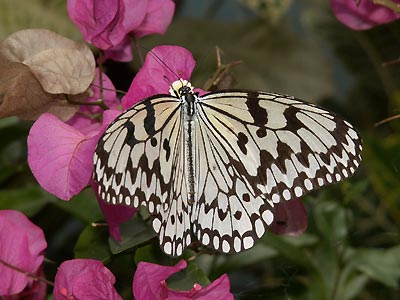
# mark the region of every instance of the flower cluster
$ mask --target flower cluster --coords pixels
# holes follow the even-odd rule
[[[184,48],[173,46],[162,46],[154,48],[146,58],[144,65],[137,74],[128,92],[121,100],[117,97],[113,83],[101,69],[95,67],[95,59],[87,46],[70,40],[47,30],[31,29],[17,32],[3,41],[0,50],[0,63],[3,69],[1,80],[7,83],[2,91],[3,100],[0,104],[0,117],[16,115],[22,118],[35,120],[28,137],[28,162],[32,172],[42,188],[63,200],[68,201],[89,185],[98,190],[91,181],[93,153],[98,140],[110,122],[124,110],[146,97],[160,93],[168,93],[169,87],[163,77],[174,79],[176,75],[189,80],[195,64],[192,54]],[[73,22],[79,27],[86,41],[105,51],[102,58],[123,61],[131,60],[130,39],[156,33],[164,33],[172,18],[174,10],[174,2],[170,0],[148,0],[82,1],[68,0],[68,12]],[[19,211],[0,211],[0,271],[2,275],[0,286],[0,297],[7,299],[45,299],[47,282],[43,272],[43,253],[47,245],[42,230],[31,222]],[[89,259],[72,259],[62,263],[58,269],[54,284],[54,299],[122,299],[114,287],[116,277],[100,261]],[[228,278],[225,274],[205,288],[196,283],[191,291],[175,291],[166,284],[167,277],[186,268],[186,262],[182,261],[172,267],[140,262],[135,273],[132,288],[135,299],[233,299]],[[136,211],[132,208],[111,206],[99,200],[100,206],[109,225],[109,232],[116,240],[120,240],[119,224],[131,218]]]
[[[102,50],[106,50],[105,57],[118,61],[130,61],[132,58],[132,51],[130,43],[130,36],[138,38],[153,34],[163,34],[170,23],[174,12],[175,5],[172,0],[99,0],[95,1],[91,0],[68,0],[68,12],[71,19],[79,28],[85,40]]]
[[[31,222],[21,212],[3,209],[0,213],[0,239],[2,247],[0,247],[0,271],[2,275],[0,285],[0,296],[4,299],[46,299],[46,282],[42,270],[44,257],[43,253],[47,244],[42,230]],[[105,267],[101,261],[90,259],[72,259],[62,263],[58,269],[55,279],[53,292],[55,300],[72,299],[122,299],[114,287],[115,278],[111,271]],[[189,291],[178,291],[168,288],[166,281],[171,275],[182,270],[186,267],[186,263],[183,259],[175,266],[165,266],[141,262],[138,266],[134,276],[132,288],[135,299],[140,300],[152,299],[156,300],[173,299],[189,299],[204,300],[209,298],[214,299],[233,299],[230,289],[230,284],[227,276],[223,275],[203,289],[199,284],[195,284],[193,289]]]

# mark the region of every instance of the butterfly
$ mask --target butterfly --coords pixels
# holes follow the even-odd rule
[[[352,125],[339,116],[313,104],[308,103],[290,96],[259,91],[227,90],[213,92],[200,96],[194,92],[190,83],[180,78],[171,85],[170,94],[152,96],[135,105],[116,118],[109,126],[99,141],[94,156],[94,168],[93,177],[98,187],[98,194],[104,201],[116,205],[121,204],[136,207],[145,206],[152,216],[152,226],[158,235],[162,250],[169,255],[178,256],[196,239],[203,245],[224,253],[237,253],[253,247],[256,241],[261,238],[274,219],[274,207],[278,202],[290,201],[320,187],[346,179],[354,173],[361,161],[362,140]]]

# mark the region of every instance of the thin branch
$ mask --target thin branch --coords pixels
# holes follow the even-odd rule
[[[131,35],[132,37],[133,43],[135,47],[137,50],[140,62],[141,62],[141,66],[142,65],[144,64],[144,60],[142,52],[142,47],[141,47],[138,39],[133,35]]]
[[[222,51],[217,45],[216,49],[217,61],[217,69],[210,80],[207,80],[206,84],[203,86],[203,90],[208,91],[214,84],[214,86],[218,84],[227,72],[233,67],[242,63],[242,61],[234,61],[228,64],[222,64],[222,62],[221,55]]]
[[[122,90],[116,89],[112,89],[104,87],[103,86],[103,90],[106,91],[114,91],[125,95],[126,93],[127,95],[127,92]],[[99,85],[92,83],[92,86],[100,88],[100,85]]]
[[[40,281],[44,282],[49,285],[54,286],[54,283],[45,279],[45,278],[35,275],[29,272],[23,270],[4,261],[5,260],[0,259],[0,263],[13,270],[23,274],[33,279],[33,280]]]
[[[92,224],[91,222],[91,226],[96,228],[97,227],[108,227],[108,224],[106,223],[97,223],[93,222]]]
[[[104,110],[108,110],[108,108],[105,104],[104,101],[100,100],[100,99],[96,101],[87,101],[89,102],[73,100],[66,96],[67,101],[72,104],[79,105],[97,106],[99,106]]]
[[[388,122],[392,121],[393,120],[398,119],[400,118],[400,114],[398,115],[392,116],[387,118],[375,123],[374,126],[376,127]]]

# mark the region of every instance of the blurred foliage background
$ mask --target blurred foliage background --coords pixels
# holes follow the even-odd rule
[[[321,105],[340,114],[356,126],[364,140],[363,163],[354,177],[338,185],[326,187],[303,198],[309,217],[309,228],[301,237],[285,237],[268,234],[251,250],[234,256],[204,255],[194,260],[184,274],[173,279],[171,285],[191,287],[194,281],[205,284],[224,273],[228,273],[236,299],[366,299],[400,299],[399,281],[400,277],[400,120],[394,120],[375,127],[376,122],[400,113],[400,83],[399,79],[400,23],[395,22],[362,32],[351,31],[336,20],[327,1],[315,0],[217,0],[179,0],[174,20],[164,36],[154,36],[140,40],[140,44],[145,50],[161,44],[181,45],[190,50],[198,61],[192,80],[193,85],[201,87],[216,69],[216,45],[222,49],[224,63],[241,60],[241,64],[233,68],[238,88],[269,90],[292,95]],[[144,242],[153,237],[147,226],[136,219],[122,231],[128,242],[124,245],[117,245],[108,239],[107,227],[91,227],[92,222],[102,222],[102,216],[92,191],[88,189],[69,202],[61,201],[43,191],[33,177],[27,164],[26,140],[31,123],[13,118],[0,120],[0,209],[16,209],[23,212],[45,231],[48,244],[45,269],[47,278],[52,280],[57,267],[62,261],[75,257],[89,257],[103,260],[117,277],[117,290],[128,299],[132,299],[131,285],[135,262],[142,260],[173,263],[172,259],[161,254],[156,240]],[[0,0],[0,39],[22,28],[47,28],[76,40],[82,40],[80,33],[67,17],[65,0]],[[142,63],[136,53],[134,61],[128,64],[107,62],[104,68],[118,89],[127,90],[134,75]]]

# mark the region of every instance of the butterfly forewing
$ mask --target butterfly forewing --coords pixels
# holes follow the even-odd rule
[[[340,117],[316,106],[288,96],[262,92],[222,91],[206,95],[202,98],[201,107],[208,119],[214,120],[213,124],[218,123],[219,130],[225,129],[220,135],[229,137],[229,144],[233,149],[232,153],[241,162],[240,174],[251,187],[255,195],[266,194],[268,199],[275,203],[301,196],[307,192],[327,184],[338,182],[354,173],[361,160],[360,154],[362,147],[360,138],[351,125]]]
[[[153,228],[159,234],[161,247],[166,254],[181,255],[183,251],[192,241],[191,232],[204,245],[226,253],[235,253],[252,247],[257,239],[261,237],[273,220],[274,203],[299,197],[321,186],[337,182],[353,174],[360,163],[361,140],[351,125],[338,116],[314,105],[288,96],[263,92],[229,90],[210,93],[195,99],[195,123],[193,132],[194,156],[188,159],[185,146],[187,142],[182,107],[183,99],[165,95],[154,96],[143,101],[121,115],[111,124],[99,142],[94,157],[94,179],[98,185],[98,195],[109,203],[136,206],[145,205],[153,216]],[[194,187],[188,187],[186,171],[193,169],[195,178]],[[188,196],[195,190],[195,200],[192,204]],[[194,168],[186,168],[188,161],[194,161]]]

